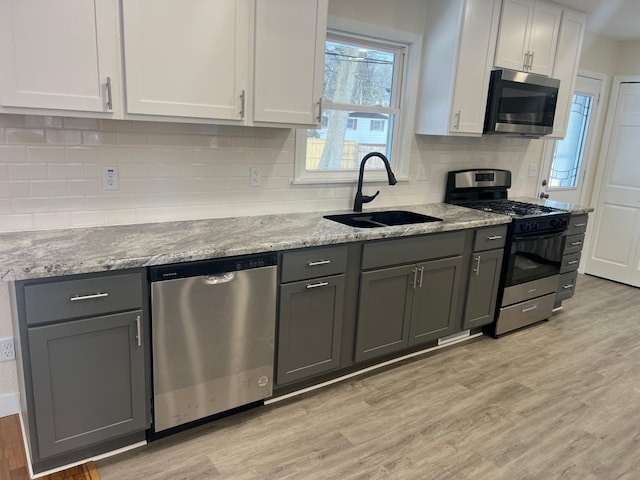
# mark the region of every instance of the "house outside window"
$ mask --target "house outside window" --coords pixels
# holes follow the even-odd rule
[[[376,120],[372,119],[370,125],[370,130],[373,131],[384,131],[384,121],[382,120]]]

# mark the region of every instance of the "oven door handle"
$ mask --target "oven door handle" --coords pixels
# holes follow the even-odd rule
[[[541,235],[514,235],[513,240],[517,242],[518,241],[533,241],[542,240],[559,237],[563,234],[565,230]]]

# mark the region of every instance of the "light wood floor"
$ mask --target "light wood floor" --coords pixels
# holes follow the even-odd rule
[[[444,479],[467,480],[640,479],[640,290],[592,277],[579,276],[577,295],[564,303],[565,309],[548,322],[495,340],[487,338],[403,363],[366,377],[359,377],[312,393],[247,412],[152,443],[140,449],[97,463],[101,480],[146,479],[169,480],[182,479]]]

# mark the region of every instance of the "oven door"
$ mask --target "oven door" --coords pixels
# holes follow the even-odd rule
[[[505,278],[505,286],[507,287],[559,274],[560,270],[563,250],[563,232],[557,232],[543,235],[530,235],[514,236],[512,240]]]

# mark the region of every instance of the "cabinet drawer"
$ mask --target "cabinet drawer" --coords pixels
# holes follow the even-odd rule
[[[502,226],[486,228],[483,228],[476,230],[473,250],[475,252],[494,249],[503,248],[505,244],[507,229],[507,225]]]
[[[362,269],[368,269],[409,263],[450,256],[461,255],[464,249],[465,235],[470,234],[470,230],[427,235],[422,236],[366,243],[363,248]]]
[[[556,297],[556,301],[560,301],[571,297],[574,295],[578,272],[574,271],[562,275],[561,274]]]
[[[586,231],[588,219],[588,214],[582,214],[580,215],[571,216],[568,228],[567,235],[575,235],[587,232]]]
[[[343,273],[346,269],[348,246],[344,246],[334,247],[311,248],[290,252],[286,252],[282,254],[281,281],[284,283],[294,281],[338,274]]]
[[[143,285],[141,272],[125,274],[83,278],[74,280],[56,281],[38,284],[32,284],[24,286],[26,317],[27,324],[32,325],[66,319],[97,315],[112,312],[139,309],[143,303]]]
[[[583,234],[579,234],[577,235],[571,235],[565,237],[565,241],[563,254],[565,255],[582,251],[585,235]]]
[[[574,271],[578,268],[580,262],[581,252],[576,252],[576,253],[565,255],[563,256],[562,261],[560,273],[564,273]]]

